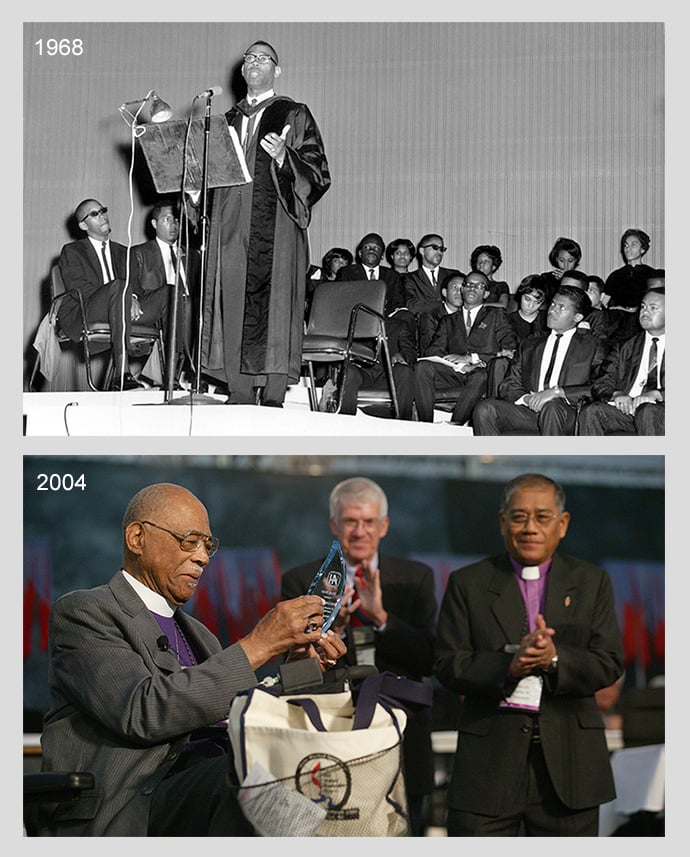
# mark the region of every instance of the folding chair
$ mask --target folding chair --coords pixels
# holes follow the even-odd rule
[[[386,294],[386,283],[382,281],[337,281],[320,283],[314,291],[311,308],[302,347],[302,361],[308,367],[310,406],[312,410],[319,410],[314,373],[314,363],[336,364],[340,371],[337,387],[339,393],[346,380],[350,361],[363,365],[371,365],[383,361],[395,418],[399,418],[399,409],[385,327],[384,306]],[[340,395],[335,411],[340,409]]]
[[[60,306],[65,301],[72,300],[78,303],[81,328],[81,338],[88,386],[95,391],[99,391],[93,379],[92,364],[92,356],[111,348],[111,355],[106,372],[103,388],[107,390],[112,382],[115,368],[112,353],[112,340],[110,324],[105,320],[87,321],[83,297],[78,289],[66,289],[58,264],[51,268],[51,302],[49,314],[57,316]],[[145,325],[131,323],[129,353],[133,356],[143,356],[150,353],[153,347],[158,347],[161,366],[165,367],[165,350],[163,336],[160,325]],[[73,342],[59,328],[59,320],[55,326],[57,338],[61,345]],[[29,386],[31,390],[40,359],[39,355],[33,370]]]

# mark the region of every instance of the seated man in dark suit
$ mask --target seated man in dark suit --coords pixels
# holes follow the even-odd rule
[[[579,327],[591,330],[594,335],[599,338],[609,347],[611,343],[609,326],[607,316],[599,310],[592,307],[579,325]],[[567,285],[582,289],[588,293],[589,287],[589,279],[588,275],[581,271],[577,270],[563,272],[560,282],[561,285]]]
[[[212,533],[207,508],[188,489],[168,482],[144,486],[128,503],[122,522],[123,565],[106,584],[65,594],[54,602],[50,616],[49,684],[51,703],[41,736],[43,771],[90,771],[96,786],[77,801],[68,800],[51,810],[44,831],[53,836],[251,836],[254,832],[241,811],[226,721],[232,696],[258,684],[257,669],[289,651],[291,657],[316,656],[323,673],[346,653],[340,637],[329,631],[313,640],[311,615],[319,628],[323,621],[323,600],[314,595],[274,605],[245,637],[224,648],[211,631],[182,608],[202,584],[202,573],[220,545]]]
[[[417,316],[418,334],[418,352],[423,355],[430,344],[438,326],[439,320],[447,315],[451,315],[458,311],[463,305],[462,289],[464,276],[460,274],[450,274],[442,281],[440,290],[442,299],[429,308],[419,312]]]
[[[488,291],[488,278],[480,272],[473,271],[463,277],[463,309],[441,319],[430,345],[415,366],[415,398],[418,420],[424,422],[432,422],[436,390],[451,389],[458,386],[462,387],[450,421],[461,426],[469,421],[475,405],[487,392],[487,362],[497,356],[512,356],[517,344],[517,336],[503,308],[482,306]],[[432,361],[423,358],[443,358]]]
[[[430,308],[441,299],[440,286],[450,274],[459,274],[465,276],[458,269],[442,267],[441,262],[447,249],[442,237],[436,233],[429,233],[421,238],[417,246],[417,253],[418,269],[404,275],[403,284],[405,295],[405,304],[409,310],[417,314]]]
[[[665,286],[648,290],[643,297],[639,314],[641,332],[622,343],[616,343],[604,362],[600,375],[591,388],[593,401],[581,410],[579,431],[580,435],[595,436],[605,435],[608,431],[657,436],[665,434]]]
[[[392,372],[398,403],[400,419],[411,420],[413,416],[414,392],[414,368],[417,358],[415,320],[413,314],[404,309],[400,309],[385,320],[385,328],[389,351],[391,356]],[[358,391],[363,387],[378,389],[388,389],[388,381],[385,367],[380,360],[372,366],[359,366],[351,361],[343,372],[343,381],[340,396],[340,404],[339,413],[352,415],[356,414]]]
[[[127,247],[110,240],[111,229],[107,208],[95,199],[87,199],[78,204],[74,214],[79,228],[86,233],[84,238],[63,246],[58,263],[66,289],[77,289],[83,297],[87,321],[107,320],[111,330],[115,378],[113,389],[135,389],[141,386],[130,371],[128,353],[131,321],[149,325],[162,318],[167,310],[168,289],[160,289],[139,295],[134,291],[132,281],[126,283],[127,269]],[[64,300],[59,311],[59,325],[75,343],[81,340],[81,322],[76,301]]]
[[[606,352],[605,344],[588,329],[578,329],[578,325],[590,311],[591,303],[585,291],[578,287],[562,285],[557,289],[547,312],[548,333],[529,337],[521,342],[498,389],[498,398],[487,398],[477,403],[472,416],[474,435],[499,435],[508,431],[522,431],[547,435],[568,435],[574,433],[577,401],[584,396],[589,396]]]
[[[188,281],[194,274],[185,254],[178,245],[179,221],[176,202],[168,199],[161,199],[153,208],[150,215],[150,221],[155,233],[155,238],[132,247],[132,280],[134,291],[139,295],[154,292],[160,289],[169,290],[171,295],[179,275],[178,290],[178,306],[177,327],[175,339],[177,360],[179,361],[184,351],[185,346],[189,347],[191,334],[190,326],[191,318],[187,312],[189,296]],[[170,334],[170,320],[166,320],[164,329]],[[168,300],[171,307],[173,300]]]
[[[335,279],[347,281],[380,280],[386,282],[386,301],[384,309],[385,316],[389,316],[397,309],[405,306],[404,295],[400,275],[392,269],[380,264],[381,259],[385,251],[385,244],[382,237],[376,233],[369,233],[362,238],[357,247],[356,254],[358,261],[339,269]]]

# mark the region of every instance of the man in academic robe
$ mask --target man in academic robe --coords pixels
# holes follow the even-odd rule
[[[202,367],[207,374],[227,383],[229,402],[282,406],[288,384],[296,382],[300,374],[306,275],[309,263],[307,230],[313,207],[330,187],[330,176],[320,131],[307,106],[274,92],[274,81],[282,74],[276,50],[264,41],[257,41],[246,49],[241,72],[247,84],[247,97],[225,114],[229,125],[242,143],[251,183],[215,189],[212,198],[202,331]]]

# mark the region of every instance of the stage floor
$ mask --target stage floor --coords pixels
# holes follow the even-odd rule
[[[157,390],[140,390],[121,392],[44,392],[23,394],[24,436],[155,436],[168,437],[191,436],[234,436],[251,437],[274,436],[320,437],[331,436],[376,437],[451,437],[472,436],[471,428],[449,425],[450,413],[436,411],[434,424],[374,417],[359,411],[353,416],[310,411],[306,387],[296,386],[290,388],[283,408],[224,404],[226,397],[215,395],[201,397],[202,402],[182,391],[175,393],[172,401],[167,401],[165,392]]]

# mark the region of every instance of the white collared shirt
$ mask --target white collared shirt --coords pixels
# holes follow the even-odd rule
[[[250,118],[243,114],[241,128],[241,141],[244,146]],[[256,101],[260,104],[267,100],[275,95],[274,90],[271,89],[266,92],[256,97]],[[254,122],[253,129],[257,128],[265,108],[263,108],[254,113]],[[250,100],[248,95],[246,100]]]
[[[426,275],[432,285],[435,285],[435,287],[440,287],[439,278],[439,266],[432,269],[422,266],[422,269]],[[437,282],[434,284],[434,276]]]
[[[147,608],[161,616],[170,617],[174,616],[175,610],[163,596],[155,592],[133,576],[124,569],[121,570],[125,579],[132,587],[136,593],[142,600]]]
[[[563,332],[559,342],[559,346],[555,364],[553,369],[551,387],[557,386],[564,360],[566,354],[571,341],[576,332],[577,328],[574,327],[567,331]],[[543,391],[546,372],[549,364],[552,352],[556,345],[556,332],[552,330],[547,339],[541,362],[539,377],[538,392]]]
[[[104,284],[111,282],[115,275],[112,259],[109,239],[104,242],[100,240],[88,236],[88,238],[95,250],[98,258],[101,269]],[[105,268],[102,256],[102,245],[105,244],[105,251],[112,276],[108,276],[108,273]]]
[[[653,335],[646,330],[643,350],[636,379],[629,392],[629,395],[634,398],[640,395],[647,380],[647,376],[649,359],[649,352],[651,347]],[[657,385],[659,389],[661,388],[660,377],[660,372],[665,349],[665,333],[654,337],[657,339],[657,364],[656,368],[657,376]]]

